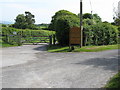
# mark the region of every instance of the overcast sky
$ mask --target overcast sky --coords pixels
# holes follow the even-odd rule
[[[51,19],[51,18],[55,13],[56,12],[63,9],[66,10],[67,10],[76,14],[78,14],[80,11],[80,0],[0,0],[0,13],[3,13],[1,14],[0,15],[0,20],[7,21],[15,22],[14,21],[14,20],[18,14],[22,14],[26,11],[30,11],[34,16],[35,14],[35,19],[37,24],[40,23],[50,23]],[[104,21],[112,22],[113,21],[112,17],[113,19],[113,6],[117,7],[117,4],[119,0],[83,0],[83,13],[90,13],[92,9],[93,13],[97,13],[102,19]],[[90,6],[90,1],[91,1],[91,5]]]

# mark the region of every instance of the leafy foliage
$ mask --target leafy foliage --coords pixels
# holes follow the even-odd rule
[[[7,27],[7,25],[6,24],[2,24],[2,27]]]
[[[80,21],[78,17],[76,17],[78,16],[70,12],[65,10],[60,10],[62,11],[58,11],[55,15],[54,17],[53,15],[53,22],[52,20],[53,27],[56,32],[56,36],[58,41],[60,45],[68,45],[69,43],[69,29],[74,26],[79,26]]]
[[[79,19],[75,18],[77,17],[69,16],[63,16],[59,18],[56,22],[55,26],[56,32],[56,36],[58,41],[60,45],[68,45],[69,43],[69,32],[70,28],[75,26],[79,26]]]
[[[63,16],[67,16],[72,15],[73,16],[77,16],[77,15],[73,13],[66,10],[61,10],[57,12],[56,12],[54,16],[52,18],[51,22],[49,26],[49,29],[55,31],[55,23],[58,17]]]
[[[117,44],[118,32],[118,31],[117,27],[114,26],[108,23],[97,23],[99,24],[91,25],[85,25],[84,28],[84,44],[87,45],[106,45]]]
[[[117,74],[112,78],[110,80],[106,85],[104,88],[115,88],[113,89],[117,88],[116,89],[120,88],[120,72],[117,73],[119,74]]]
[[[29,28],[30,29],[34,29],[35,27],[34,23],[35,23],[34,15],[33,15],[29,12],[25,12],[25,16],[24,14],[20,14],[16,17],[14,27],[20,29],[24,29]]]
[[[16,17],[14,26],[15,28],[24,29],[27,27],[26,19],[24,15],[25,14],[20,14]]]
[[[84,13],[86,14],[83,14],[83,19],[92,19],[93,18],[92,14],[88,13]]]
[[[100,22],[102,22],[100,16],[97,15],[99,14],[93,14],[93,15],[89,13],[85,13],[84,15],[83,13],[83,25],[91,25],[96,24]],[[78,17],[80,17],[80,14],[78,14]]]

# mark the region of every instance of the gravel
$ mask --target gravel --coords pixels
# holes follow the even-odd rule
[[[23,46],[16,47],[4,48],[2,50],[2,63],[1,67],[2,71],[2,87],[5,88],[100,88],[104,86],[110,78],[118,72],[118,50],[111,50],[99,52],[91,52],[63,53],[48,53],[45,49],[45,45],[25,45]]]

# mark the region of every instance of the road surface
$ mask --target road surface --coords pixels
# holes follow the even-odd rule
[[[2,87],[5,88],[99,88],[103,87],[110,78],[111,77],[117,73],[118,69],[118,50],[111,50],[99,52],[91,52],[63,53],[48,53],[45,49],[45,45],[25,45],[23,46],[15,47],[3,48],[2,51],[2,65],[0,66],[2,70]]]

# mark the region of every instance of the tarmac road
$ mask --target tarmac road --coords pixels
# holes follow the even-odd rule
[[[1,67],[2,71],[2,87],[5,88],[99,88],[103,87],[110,78],[111,77],[118,72],[118,50],[111,50],[99,52],[91,52],[71,53],[49,53],[45,51],[45,45],[25,45],[23,46],[16,47],[4,48],[2,50],[2,61],[3,63]]]

